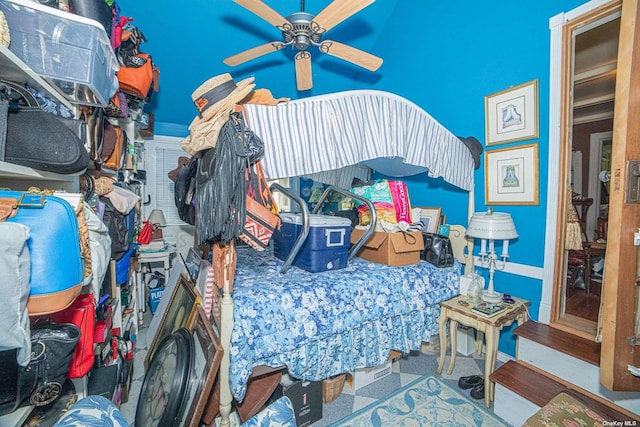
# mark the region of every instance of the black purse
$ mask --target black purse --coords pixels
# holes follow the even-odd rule
[[[31,358],[27,366],[21,367],[16,364],[16,350],[0,352],[0,416],[11,412],[24,405],[44,406],[54,401],[60,396],[70,368],[71,360],[80,337],[81,332],[78,326],[68,323],[45,323],[31,326]]]
[[[53,114],[45,112],[39,105],[36,99],[29,91],[14,83],[10,82],[0,81],[0,161],[16,164],[39,170],[62,174],[70,174],[80,172],[87,168],[89,161],[89,155],[85,146],[86,134],[86,125],[84,121],[73,119],[64,119]]]
[[[424,249],[421,254],[421,259],[422,259],[440,268],[451,267],[454,265],[454,258],[453,251],[450,240],[448,237],[433,233],[429,233],[423,232],[424,245]]]

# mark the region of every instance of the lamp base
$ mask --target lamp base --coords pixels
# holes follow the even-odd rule
[[[487,302],[494,303],[498,303],[502,301],[503,295],[502,293],[497,292],[493,291],[485,290],[482,295],[482,300]]]

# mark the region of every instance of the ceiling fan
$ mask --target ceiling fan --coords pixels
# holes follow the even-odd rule
[[[371,54],[339,42],[328,40],[322,40],[325,33],[332,28],[374,2],[376,0],[335,0],[315,16],[304,11],[304,0],[301,1],[301,11],[293,13],[285,18],[260,0],[232,0],[236,3],[244,7],[271,24],[282,32],[283,41],[273,41],[244,51],[223,60],[226,65],[235,66],[256,58],[291,46],[299,51],[295,55],[295,66],[297,90],[307,90],[312,88],[311,55],[308,48],[312,46],[318,47],[319,51],[355,64],[371,71],[376,71],[381,65],[384,60]]]

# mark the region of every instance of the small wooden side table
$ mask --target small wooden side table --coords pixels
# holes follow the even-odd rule
[[[499,335],[502,328],[510,325],[516,320],[519,326],[529,319],[527,308],[530,302],[514,297],[515,302],[511,304],[502,303],[506,309],[490,317],[485,317],[471,311],[473,304],[463,305],[462,301],[467,302],[467,296],[460,295],[442,303],[439,325],[440,343],[440,358],[436,373],[441,374],[443,369],[447,350],[447,333],[446,326],[448,320],[450,324],[449,334],[451,338],[451,359],[447,373],[452,374],[455,365],[456,355],[456,339],[458,323],[478,330],[478,337],[476,343],[476,352],[482,355],[483,334],[486,339],[486,349],[484,375],[485,391],[485,405],[489,408],[493,397],[494,386],[489,377],[495,368],[498,348]]]

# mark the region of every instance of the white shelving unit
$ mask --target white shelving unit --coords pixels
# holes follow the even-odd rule
[[[50,189],[78,192],[79,188],[78,174],[70,175],[64,175],[45,172],[22,166],[0,161],[0,187],[5,187],[17,190],[25,190],[36,182],[40,183]],[[61,103],[74,112],[76,108],[64,98],[55,87],[51,85],[33,71],[19,58],[4,46],[0,44],[0,79],[6,80],[18,83],[25,83]]]

